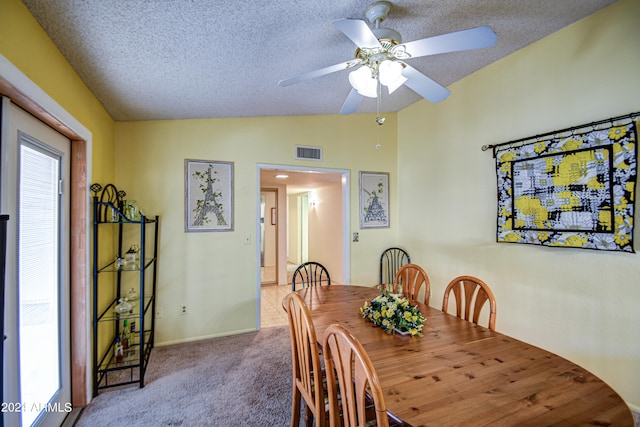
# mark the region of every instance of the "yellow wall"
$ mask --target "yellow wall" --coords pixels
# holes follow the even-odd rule
[[[640,0],[623,0],[498,62],[451,86],[452,94],[447,101],[434,105],[423,101],[398,114],[398,141],[400,225],[399,242],[409,248],[412,260],[425,267],[431,278],[433,306],[439,306],[447,281],[460,274],[477,275],[492,287],[498,302],[497,330],[559,354],[583,366],[602,378],[638,410],[640,403],[640,256],[636,254],[567,249],[496,243],[496,181],[494,161],[490,152],[481,152],[480,147],[599,120],[640,110]],[[635,231],[636,248],[640,248],[640,232]]]
[[[113,120],[69,64],[23,4],[18,0],[0,0],[0,53],[32,81],[44,91],[92,133],[92,182],[109,183],[114,177]]]
[[[385,126],[377,126],[374,115],[279,117],[258,118],[131,122],[116,122],[116,179],[119,186],[146,211],[161,216],[158,304],[164,314],[157,322],[157,343],[170,343],[255,329],[257,296],[256,275],[256,172],[257,164],[274,164],[350,170],[351,209],[350,230],[360,232],[360,242],[351,244],[351,283],[374,285],[377,280],[378,258],[381,251],[396,242],[398,223],[395,187],[391,189],[392,225],[389,229],[359,230],[358,203],[358,171],[363,170],[388,172],[394,177],[396,173],[396,114],[388,114]],[[184,159],[234,161],[235,226],[233,232],[214,232],[184,233]],[[294,144],[324,146],[323,162],[294,161]],[[179,315],[179,307],[187,304],[189,315]],[[245,236],[251,236],[251,245],[244,245]],[[379,138],[382,149],[375,149]]]

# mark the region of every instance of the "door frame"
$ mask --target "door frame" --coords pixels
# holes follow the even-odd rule
[[[89,295],[90,271],[89,266],[90,232],[89,184],[91,176],[92,133],[52,98],[3,56],[0,53],[0,93],[47,125],[51,127],[71,140],[71,158],[70,211],[71,217],[70,256],[73,261],[70,266],[71,330],[71,366],[72,406],[83,407],[87,405],[91,397],[90,346],[90,314]]]
[[[274,240],[275,240],[275,280],[273,281],[263,282],[260,280],[261,285],[270,285],[274,284],[277,285],[279,281],[279,272],[278,268],[279,264],[279,232],[278,232],[280,225],[278,220],[276,218],[275,226]],[[276,214],[278,213],[280,208],[278,203],[279,195],[279,188],[263,187],[260,190],[260,194],[265,193],[274,193],[275,197],[275,204]],[[266,211],[265,207],[264,217],[259,220],[264,221],[265,229],[266,232],[266,225],[267,221],[271,221],[271,213]],[[262,232],[261,232],[257,241],[259,245],[259,250],[262,246]],[[266,252],[266,244],[265,246],[265,254]],[[259,213],[261,213],[261,206],[260,209]]]
[[[256,209],[255,230],[256,241],[255,252],[256,276],[256,292],[257,296],[256,313],[256,329],[260,331],[261,325],[261,298],[260,275],[260,214],[261,170],[279,170],[306,171],[341,174],[342,178],[341,182],[342,210],[342,276],[339,281],[344,284],[350,284],[350,187],[350,170],[322,168],[302,166],[264,164],[258,163],[256,166],[256,188],[255,205]]]
[[[50,394],[41,403],[55,405],[59,410],[52,411],[27,409],[31,414],[26,418],[17,411],[3,414],[5,425],[17,425],[29,420],[35,425],[51,425],[62,422],[71,410],[71,370],[70,267],[70,219],[68,186],[70,182],[71,144],[70,140],[14,104],[7,97],[2,97],[2,114],[9,120],[2,123],[8,125],[2,132],[3,146],[1,156],[7,156],[2,163],[1,177],[6,179],[2,186],[2,211],[10,214],[12,220],[7,231],[8,236],[6,279],[11,285],[5,288],[5,324],[5,333],[10,336],[5,342],[3,368],[5,372],[4,397],[6,402],[24,402],[26,396],[40,385],[37,379],[29,374],[29,369],[21,364],[25,361],[32,368],[37,367],[41,359],[30,360],[29,351],[38,345],[30,331],[34,327],[21,323],[21,306],[34,298],[36,303],[44,291],[44,301],[53,302],[56,315],[48,318],[49,325],[57,330],[56,339],[49,343],[56,348],[46,347],[60,353],[49,362],[58,361],[55,365],[48,366],[49,382],[45,383]],[[48,193],[49,202],[57,204],[58,221],[52,223],[57,234],[48,254],[56,259],[51,282],[47,282],[48,288],[31,293],[24,299],[22,294],[21,265],[22,216],[26,192],[22,184],[31,169],[25,167],[23,160],[34,155],[46,160],[59,176],[46,175],[51,180],[44,186],[53,193]],[[25,224],[34,224],[35,218],[31,217]],[[64,190],[59,188],[62,181]],[[36,234],[31,239],[39,239]],[[25,342],[32,343],[24,347]],[[27,280],[26,285],[33,284]]]

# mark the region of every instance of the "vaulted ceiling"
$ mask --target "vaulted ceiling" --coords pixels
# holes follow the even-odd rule
[[[77,72],[115,120],[140,120],[337,114],[351,89],[347,69],[286,87],[277,86],[279,81],[309,71],[340,63],[353,58],[356,45],[331,23],[338,18],[364,19],[365,8],[374,0],[276,0],[268,2],[241,0],[22,0]],[[447,86],[478,70],[615,2],[611,0],[399,0],[393,2],[388,18],[382,25],[398,31],[406,42],[484,25],[492,27],[498,37],[495,47],[409,59],[407,63],[442,85]],[[383,94],[378,108],[374,99],[365,98],[356,112],[397,111],[423,99],[409,88],[403,86],[391,95]]]

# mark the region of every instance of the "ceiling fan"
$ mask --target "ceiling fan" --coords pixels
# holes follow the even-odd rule
[[[278,85],[283,87],[345,69],[356,68],[348,75],[352,88],[340,111],[341,114],[350,114],[356,111],[364,96],[377,98],[383,85],[387,87],[390,94],[403,84],[431,102],[436,103],[447,98],[450,91],[406,63],[405,60],[418,57],[494,46],[497,39],[495,32],[488,26],[484,26],[422,39],[402,44],[401,35],[393,29],[380,27],[380,23],[386,19],[392,4],[387,1],[377,1],[366,7],[365,16],[374,28],[370,28],[363,20],[342,18],[332,21],[332,24],[356,44],[355,58],[335,65],[304,73],[292,78],[279,81]]]

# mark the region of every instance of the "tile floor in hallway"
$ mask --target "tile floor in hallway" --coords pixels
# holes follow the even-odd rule
[[[287,294],[291,292],[291,285],[263,285],[261,288],[261,327],[282,326],[287,325],[288,323],[286,315],[282,306],[282,300]]]

